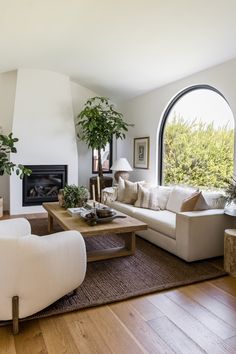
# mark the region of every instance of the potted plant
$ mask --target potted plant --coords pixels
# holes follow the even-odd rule
[[[98,173],[99,177],[103,177],[102,163],[101,158],[101,150],[105,148],[106,144],[112,140],[113,136],[117,139],[119,138],[123,139],[125,138],[125,134],[128,130],[128,126],[133,126],[127,123],[123,120],[123,115],[115,110],[113,104],[111,104],[109,99],[105,97],[94,97],[87,100],[85,104],[84,109],[79,113],[77,125],[79,126],[79,130],[78,137],[87,144],[90,148],[98,150]]]
[[[226,179],[225,181],[226,185],[225,192],[225,198],[227,205],[230,205],[231,203],[231,208],[232,206],[235,210],[236,200],[236,179],[234,175],[231,179]]]
[[[72,208],[81,207],[85,205],[89,197],[89,193],[87,189],[83,186],[70,185],[66,185],[63,190],[63,206],[66,208]]]
[[[24,175],[28,175],[28,177],[31,173],[31,170],[27,168],[20,164],[17,165],[10,161],[10,153],[17,153],[17,148],[16,150],[15,143],[18,142],[18,138],[14,138],[12,132],[8,135],[0,134],[0,176],[2,176],[5,174],[11,175],[14,170],[18,176],[19,176],[22,180]],[[3,199],[0,195],[0,218],[3,214]]]

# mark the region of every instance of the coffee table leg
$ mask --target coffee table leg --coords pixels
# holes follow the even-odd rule
[[[125,238],[125,244],[126,250],[127,248],[130,252],[130,254],[135,254],[136,244],[136,237],[134,232],[127,234],[127,236]]]
[[[119,257],[134,255],[135,254],[136,242],[136,237],[134,232],[130,232],[130,233],[121,234],[124,236],[124,246],[105,249],[91,251],[87,253],[87,262],[90,262],[114,258]]]
[[[50,234],[53,230],[53,218],[49,213],[48,215],[48,231]]]

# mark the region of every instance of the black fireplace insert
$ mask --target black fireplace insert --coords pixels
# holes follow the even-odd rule
[[[44,202],[53,202],[58,200],[58,194],[59,190],[63,188],[67,182],[67,165],[28,165],[24,166],[32,170],[32,174],[29,176],[24,176],[23,181],[23,200],[22,202],[23,206],[41,205]]]

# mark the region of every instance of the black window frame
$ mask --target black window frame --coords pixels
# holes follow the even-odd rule
[[[111,140],[109,144],[109,152],[110,150],[109,159],[109,169],[108,171],[104,171],[103,169],[103,174],[111,174],[112,172],[111,168],[113,161],[113,141]],[[94,168],[94,149],[92,149],[92,174],[98,174],[98,171],[95,171]]]
[[[165,126],[169,115],[172,109],[177,102],[179,100],[185,95],[193,91],[201,89],[209,90],[213,91],[221,96],[226,102],[229,106],[230,107],[229,103],[225,97],[219,90],[212,86],[207,84],[197,84],[188,87],[179,92],[170,102],[165,110],[164,114],[163,114],[159,130],[158,141],[158,184],[162,186],[163,180],[163,154],[164,132]]]

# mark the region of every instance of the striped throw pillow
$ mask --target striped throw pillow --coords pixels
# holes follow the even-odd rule
[[[134,205],[134,206],[142,208],[150,209],[155,210],[160,210],[160,208],[158,205],[158,201],[157,197],[158,187],[150,188],[151,189],[146,188],[139,184],[138,187],[138,197]]]

